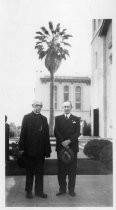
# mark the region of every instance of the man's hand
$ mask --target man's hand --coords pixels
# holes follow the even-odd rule
[[[71,141],[69,140],[70,139],[66,140],[62,142],[62,146],[66,147],[65,148],[69,145]]]

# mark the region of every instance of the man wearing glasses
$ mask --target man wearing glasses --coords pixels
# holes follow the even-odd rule
[[[26,161],[26,183],[25,187],[26,195],[27,198],[33,198],[33,194],[32,193],[34,177],[35,177],[35,186],[34,190],[36,196],[44,198],[47,198],[47,193],[46,195],[43,191],[43,182],[44,164],[45,156],[46,158],[50,157],[51,149],[49,135],[49,130],[48,125],[47,118],[40,113],[42,108],[42,102],[35,100],[34,100],[32,104],[33,110],[32,112],[24,116],[22,123],[21,134],[20,133],[19,149],[20,153],[24,152],[25,153]]]

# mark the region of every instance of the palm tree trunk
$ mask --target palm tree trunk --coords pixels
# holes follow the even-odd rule
[[[54,72],[53,71],[49,74],[51,75],[50,86],[50,116],[49,127],[50,125],[49,130],[50,136],[54,136],[54,129],[53,131],[54,123]]]

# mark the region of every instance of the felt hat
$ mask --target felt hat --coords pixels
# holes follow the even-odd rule
[[[69,148],[63,148],[60,150],[58,155],[61,161],[67,164],[71,162],[73,160],[74,156],[74,152]]]

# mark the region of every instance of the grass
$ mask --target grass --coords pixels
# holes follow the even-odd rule
[[[78,159],[77,168],[77,175],[97,175],[112,174],[112,167],[109,168],[104,165],[104,164],[99,161],[86,158],[80,158]],[[11,175],[25,175],[25,169],[20,168],[17,164],[16,160],[12,160],[7,162],[5,171],[6,175],[6,176]],[[47,175],[57,175],[57,160],[55,159],[46,159],[45,162],[45,167],[44,174]]]

